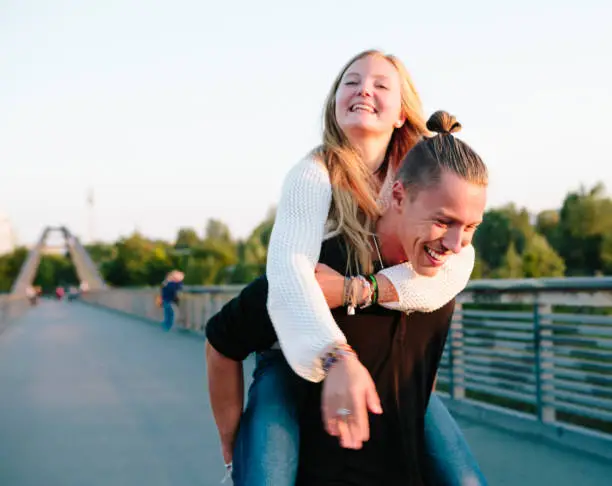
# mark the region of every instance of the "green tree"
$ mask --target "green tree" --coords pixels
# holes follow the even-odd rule
[[[609,232],[604,235],[602,239],[600,253],[602,261],[603,269],[606,274],[612,274],[612,232]]]
[[[559,237],[555,248],[564,260],[569,275],[594,275],[603,271],[605,265],[602,253],[602,245],[607,234],[612,233],[612,200],[605,196],[604,186],[600,183],[588,191],[582,186],[579,191],[570,193],[566,196],[560,212]]]
[[[220,241],[228,243],[234,243],[228,226],[224,223],[218,220],[214,219],[209,219],[206,226],[205,235],[205,240],[209,240]]]
[[[228,283],[230,279],[232,268],[238,261],[236,246],[233,242],[222,239],[216,239],[208,238],[201,244],[192,250],[188,265],[186,270],[185,283],[192,285],[218,285]]]
[[[514,203],[510,203],[500,209],[503,214],[506,214],[510,221],[511,236],[510,234],[511,241],[515,244],[517,253],[522,253],[526,246],[527,241],[532,237],[535,231],[531,223],[531,219],[530,214],[526,208],[517,208]]]
[[[127,238],[123,238],[116,243],[116,257],[102,267],[104,276],[108,283],[118,286],[153,286],[158,285],[162,282],[166,275],[173,267],[173,262],[169,255],[167,244],[150,241],[137,232]]]
[[[522,270],[508,267],[509,261],[513,264],[517,262],[515,255],[519,258],[525,249],[528,241],[532,239],[536,233],[535,229],[532,225],[529,212],[524,208],[518,208],[513,204],[509,204],[502,207],[486,211],[483,220],[474,237],[474,245],[478,255],[482,260],[481,272],[484,277],[490,276],[494,277],[510,273],[517,276],[504,278],[519,278]]]
[[[492,209],[484,214],[483,221],[476,232],[474,239],[474,246],[479,257],[483,263],[483,268],[491,271],[501,266],[511,240],[512,230],[512,224],[509,216],[500,210]]]
[[[232,237],[230,230],[225,223],[215,219],[209,219],[205,231],[205,238],[196,245],[190,248],[185,271],[185,283],[189,285],[218,285],[230,282],[232,273],[238,261],[238,248]]]
[[[116,245],[105,243],[97,242],[92,244],[84,246],[86,250],[94,262],[99,266],[114,259],[116,255]]]
[[[484,278],[484,275],[488,274],[488,272],[482,259],[478,257],[478,254],[475,259],[474,267],[470,278],[473,280],[480,279]]]
[[[181,228],[178,232],[175,244],[175,248],[180,249],[191,248],[195,247],[199,245],[201,241],[196,232],[193,228]]]
[[[523,260],[517,251],[514,243],[511,242],[505,254],[500,267],[495,272],[495,276],[499,278],[505,278],[509,279],[522,278],[524,277],[523,268]]]
[[[18,275],[20,270],[28,255],[28,250],[24,247],[18,247],[13,252],[0,256],[0,292],[9,292],[14,282]]]
[[[34,285],[39,286],[46,292],[52,292],[56,287],[60,286],[64,287],[74,285],[78,285],[79,281],[74,264],[67,254],[60,255],[51,254],[42,255],[40,261],[36,276],[34,280]]]
[[[522,265],[523,273],[526,278],[557,277],[563,276],[565,271],[565,264],[563,260],[550,245],[544,236],[536,233],[529,241],[525,250],[522,256]]]
[[[266,219],[256,227],[246,241],[238,243],[237,251],[238,255],[238,262],[234,268],[230,278],[230,283],[247,283],[265,273],[265,269],[267,260],[267,252],[275,216],[274,211],[270,211]]]
[[[560,213],[559,210],[544,210],[538,214],[536,222],[536,231],[544,236],[553,247],[558,249]]]

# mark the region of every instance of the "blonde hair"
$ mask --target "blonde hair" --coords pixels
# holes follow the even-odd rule
[[[325,105],[323,139],[322,145],[313,152],[325,165],[329,173],[332,189],[332,201],[329,214],[329,221],[332,225],[332,229],[343,235],[348,247],[349,261],[354,259],[364,273],[371,273],[373,268],[371,254],[372,250],[370,239],[373,223],[380,215],[381,210],[377,201],[379,191],[389,171],[394,175],[406,154],[422,137],[428,133],[420,99],[407,70],[401,61],[396,57],[377,50],[367,50],[356,55],[344,66],[336,78],[327,97]],[[380,56],[392,64],[400,76],[401,114],[405,119],[405,123],[400,127],[394,129],[388,146],[385,160],[375,176],[362,160],[356,148],[352,146],[336,121],[336,93],[345,74],[352,64],[361,59],[370,56]]]

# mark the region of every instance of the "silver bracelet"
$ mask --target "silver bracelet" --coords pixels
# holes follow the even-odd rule
[[[370,306],[372,303],[372,285],[364,276],[360,275],[359,274],[356,278],[362,283],[362,293],[364,287],[367,287],[368,293],[367,291],[367,296],[364,302],[364,303],[358,308],[363,309]]]

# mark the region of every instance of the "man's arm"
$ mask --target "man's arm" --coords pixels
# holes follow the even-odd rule
[[[232,462],[233,447],[243,408],[244,394],[244,388],[243,369],[241,361],[235,361],[224,356],[216,350],[208,341],[206,347],[206,356],[209,392],[212,411],[218,431],[221,443],[223,458],[226,465]]]
[[[206,354],[209,394],[211,405],[221,442],[224,461],[228,465],[232,460],[233,447],[243,408],[244,394],[244,384],[242,362],[252,352],[268,349],[277,340],[266,309],[267,281],[264,277],[260,277],[244,288],[241,293],[223,306],[221,310],[208,321],[206,328]]]

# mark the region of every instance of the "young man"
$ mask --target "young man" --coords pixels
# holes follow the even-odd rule
[[[428,314],[415,312],[408,315],[374,305],[358,311],[351,317],[342,306],[332,312],[352,348],[340,347],[330,353],[325,365],[330,372],[322,385],[303,381],[298,376],[289,376],[287,384],[299,398],[297,411],[300,428],[300,453],[298,485],[419,485],[434,484],[431,471],[427,471],[424,435],[424,418],[454,308],[453,300],[436,311]],[[379,247],[382,261],[374,259],[378,267],[409,261],[420,275],[434,276],[447,257],[470,244],[476,227],[481,221],[486,201],[487,170],[482,161],[468,146],[451,135],[452,125],[440,130],[440,135],[420,142],[408,155],[393,187],[391,205],[377,223],[374,244]],[[242,410],[242,376],[239,362],[252,352],[269,349],[277,339],[266,311],[267,283],[264,276],[248,286],[209,321],[207,344],[211,401],[222,439],[232,444]],[[374,383],[377,392],[369,395],[366,403],[352,402],[351,408],[334,399],[335,375],[367,374]],[[344,280],[348,257],[342,238],[338,237],[323,243],[320,261],[340,274],[328,270],[329,278]],[[368,422],[367,408],[372,412],[367,430],[354,424]],[[322,387],[329,398],[321,411]],[[342,445],[332,435],[340,436]]]

